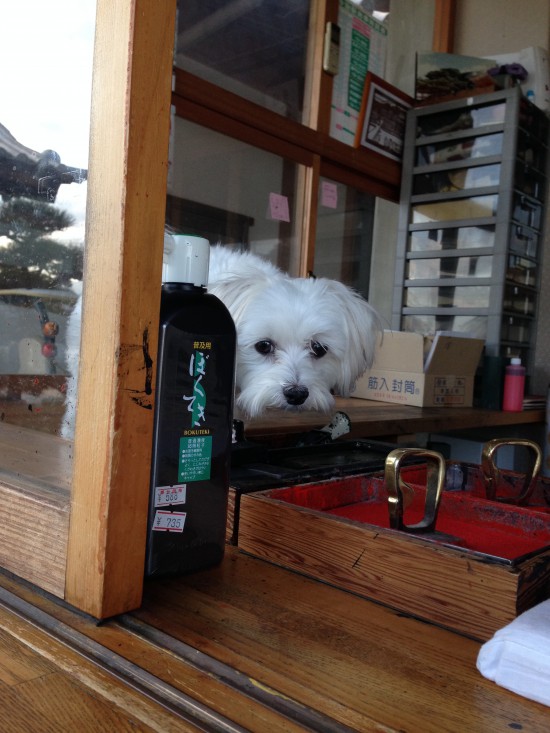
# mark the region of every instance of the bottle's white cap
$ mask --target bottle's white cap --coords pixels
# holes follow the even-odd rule
[[[164,240],[164,248],[162,278],[162,283],[186,283],[206,287],[208,279],[210,250],[210,244],[208,240],[202,237],[165,233]]]
[[[511,360],[511,364],[514,365],[521,365],[521,359],[517,357],[512,357]]]

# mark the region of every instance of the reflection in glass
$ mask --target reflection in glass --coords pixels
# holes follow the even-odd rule
[[[336,279],[355,289],[368,299],[369,289],[375,197],[342,184],[322,177],[320,182],[314,268],[314,275]]]
[[[437,287],[421,287],[405,288],[404,295],[404,305],[408,307],[430,307],[485,308],[489,306],[490,286],[439,286]]]
[[[446,141],[433,144],[418,146],[416,156],[416,165],[428,165],[440,163],[446,163],[488,156],[500,155],[502,151],[503,133],[497,133],[473,138],[467,138],[452,142]]]
[[[284,0],[261,2],[246,0],[208,0],[178,1],[178,19],[175,60],[176,66],[286,117],[301,121],[303,105],[307,38],[309,18],[309,3]]]
[[[544,173],[546,164],[546,147],[533,137],[531,129],[528,134],[520,129],[518,134],[517,149],[517,158],[522,161],[525,165]]]
[[[95,0],[61,0],[53,5],[35,0],[22,0],[10,7],[10,22],[2,25],[0,51],[5,71],[2,84],[2,116],[0,120],[0,321],[2,325],[0,348],[0,405],[3,421],[51,433],[59,433],[65,406],[64,393],[69,366],[66,361],[66,325],[82,283],[92,59],[95,19]],[[38,50],[47,55],[37,60]]]
[[[480,196],[454,200],[449,200],[441,202],[421,204],[412,207],[412,219],[413,223],[421,223],[433,221],[446,221],[495,216],[498,203],[498,195],[491,195],[489,196]]]
[[[523,195],[515,194],[513,204],[513,211],[512,216],[514,220],[520,224],[536,229],[540,228],[542,220],[542,206],[536,202],[531,200]]]
[[[500,164],[465,168],[456,168],[434,173],[417,174],[413,180],[413,194],[443,193],[460,190],[498,185],[500,177]]]
[[[498,104],[491,104],[468,108],[467,112],[461,107],[419,117],[418,124],[418,137],[440,135],[455,135],[465,131],[485,127],[491,125],[500,125],[504,123],[506,108],[506,102]]]
[[[450,330],[458,332],[466,333],[473,337],[477,338],[486,339],[487,333],[487,326],[488,320],[486,316],[475,315],[471,316],[453,315],[407,315],[402,318],[402,329],[406,331],[411,331],[423,334],[433,334],[439,330]]]
[[[521,192],[538,199],[542,200],[544,195],[546,182],[543,174],[538,172],[532,168],[518,163],[515,170],[515,185]]]
[[[171,162],[169,179],[166,218],[167,224],[178,232],[205,237],[212,244],[221,243],[247,249],[265,257],[292,274],[297,274],[297,264],[292,261],[291,254],[299,251],[296,233],[299,228],[296,214],[299,166],[280,157],[180,118],[175,118],[172,127],[174,158]]]
[[[534,315],[535,309],[535,296],[533,292],[519,286],[507,285],[505,289],[503,304],[503,310],[518,313],[525,315]]]
[[[536,286],[537,278],[537,265],[535,261],[511,254],[508,259],[508,267],[506,273],[506,279],[522,285],[534,287]]]
[[[409,251],[413,252],[436,251],[447,249],[492,248],[494,244],[494,225],[485,227],[455,227],[412,231],[409,240]]]
[[[515,316],[505,315],[502,320],[502,341],[512,341],[528,345],[530,341],[531,321]]]
[[[446,257],[430,259],[416,259],[408,261],[407,272],[407,278],[413,280],[425,279],[452,278],[484,278],[491,277],[492,271],[492,262],[493,258],[490,256],[481,257],[473,256],[471,257]]]
[[[543,113],[541,113],[537,107],[522,96],[520,100],[519,120],[520,128],[529,132],[529,134],[546,144],[548,136],[548,117]]]
[[[538,246],[538,237],[536,232],[524,226],[512,224],[510,231],[510,250],[515,253],[533,258],[537,256]]]

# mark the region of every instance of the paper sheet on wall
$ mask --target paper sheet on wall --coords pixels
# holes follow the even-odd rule
[[[387,28],[348,0],[340,0],[339,7],[338,24],[341,30],[340,41],[340,53],[338,74],[334,77],[331,110],[330,135],[335,138],[353,146],[367,70],[383,78],[384,73],[387,36]]]

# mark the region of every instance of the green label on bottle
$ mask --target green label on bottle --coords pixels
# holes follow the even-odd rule
[[[194,435],[196,436],[180,437],[180,443],[178,477],[178,482],[190,482],[210,479],[211,469],[212,445],[212,436],[206,436]]]

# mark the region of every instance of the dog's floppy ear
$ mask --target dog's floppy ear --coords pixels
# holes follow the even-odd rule
[[[248,305],[254,298],[258,292],[265,288],[266,284],[267,278],[260,276],[253,277],[245,276],[233,275],[208,284],[207,291],[216,296],[223,302],[230,312],[235,324],[239,323]]]
[[[356,380],[368,369],[372,366],[376,346],[382,334],[382,327],[379,315],[360,294],[351,288],[335,280],[326,279],[324,283],[331,295],[337,300],[342,317],[342,328],[347,337],[348,347],[347,356],[340,363],[340,382],[335,386],[341,396],[347,396],[354,389]]]

